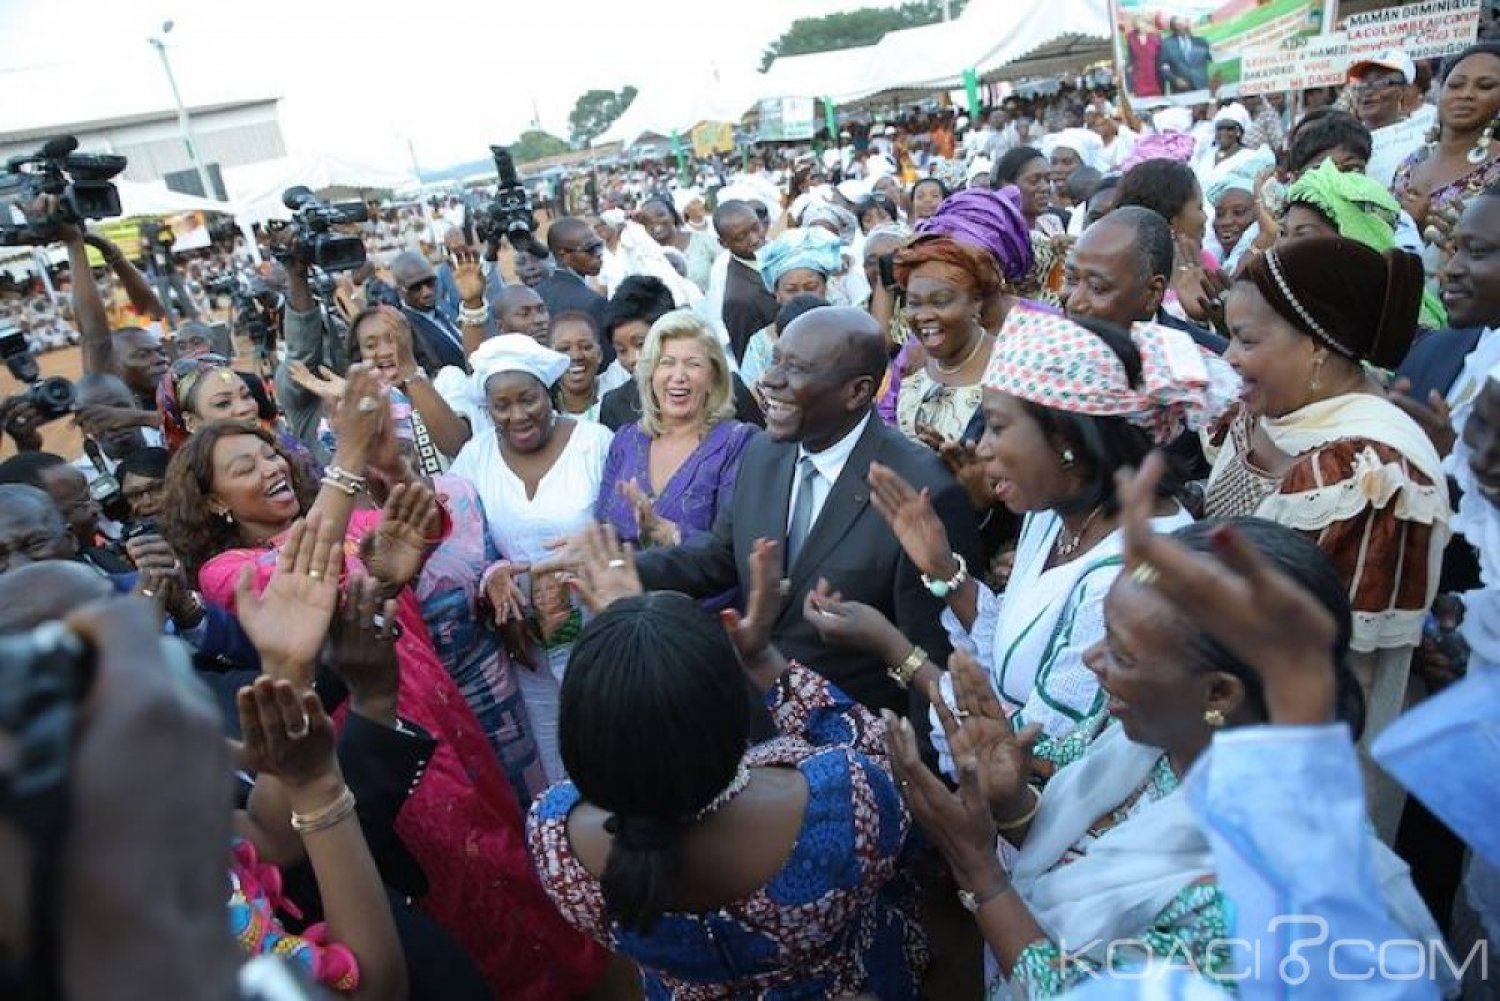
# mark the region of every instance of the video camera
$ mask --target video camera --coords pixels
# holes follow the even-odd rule
[[[252,288],[238,276],[232,274],[220,276],[205,282],[204,287],[209,294],[231,297],[232,327],[248,338],[256,348],[269,350],[274,348],[273,323],[268,308]]]
[[[327,272],[354,270],[364,264],[366,257],[363,239],[358,235],[348,235],[330,231],[333,226],[368,221],[368,208],[362,201],[327,203],[320,200],[306,186],[294,186],[283,193],[283,205],[294,212],[292,225],[303,257],[309,263]],[[283,255],[283,263],[289,263]]]
[[[6,162],[4,174],[0,174],[0,246],[39,245],[54,241],[59,226],[69,223],[81,225],[86,220],[121,216],[122,211],[117,187],[109,180],[125,169],[128,160],[123,156],[108,154],[77,154],[78,140],[71,135],[50,139],[37,153],[12,157]],[[42,195],[57,196],[56,209],[42,216],[32,215],[35,201]]]
[[[74,409],[76,394],[74,384],[63,376],[41,378],[37,361],[24,332],[13,323],[0,323],[0,358],[14,377],[28,386],[24,396],[38,413],[38,423],[45,424],[68,414]]]
[[[537,241],[534,235],[537,225],[529,195],[519,178],[512,158],[507,147],[492,144],[491,150],[499,179],[499,188],[494,199],[480,210],[475,223],[475,232],[479,239],[489,244],[498,244],[502,238],[509,240],[513,249],[525,251],[533,256],[544,258],[549,256],[547,249]]]
[[[172,251],[175,244],[175,234],[170,225],[148,220],[141,223],[139,227],[139,234],[143,250],[159,273],[169,273],[173,270]]]

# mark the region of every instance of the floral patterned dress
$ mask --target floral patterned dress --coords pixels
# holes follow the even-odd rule
[[[765,886],[743,900],[706,913],[667,913],[649,934],[623,930],[608,919],[599,882],[577,859],[567,835],[567,817],[582,798],[571,782],[556,785],[533,805],[528,833],[532,855],[546,890],[569,923],[640,965],[646,998],[694,1001],[731,997],[781,1001],[870,993],[888,1001],[915,997],[928,952],[916,913],[914,887],[901,870],[911,822],[887,767],[881,722],[813,671],[793,664],[766,696],[780,736],[750,749],[745,760],[750,767],[798,768],[810,788],[806,813],[791,856]]]

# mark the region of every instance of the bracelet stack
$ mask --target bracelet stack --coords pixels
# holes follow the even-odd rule
[[[907,656],[900,664],[890,666],[887,670],[887,675],[903,689],[908,688],[912,680],[923,665],[928,659],[928,654],[922,647],[915,645]]]
[[[344,821],[354,814],[356,801],[352,792],[346,785],[337,797],[325,807],[308,814],[291,813],[291,827],[300,835],[305,835],[328,829]]]
[[[1016,830],[1030,823],[1034,818],[1039,810],[1042,800],[1042,794],[1034,785],[1027,785],[1032,794],[1033,798],[1031,807],[1019,817],[1003,823],[997,821],[996,826],[997,831],[1003,832]]]
[[[490,317],[490,307],[486,304],[472,309],[460,304],[458,311],[458,318],[461,325],[466,326],[481,326],[486,324]]]
[[[335,465],[331,465],[326,468],[321,481],[322,485],[332,487],[343,492],[352,498],[367,489],[367,482],[365,478],[351,473]]]

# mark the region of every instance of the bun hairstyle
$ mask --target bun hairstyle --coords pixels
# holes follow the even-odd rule
[[[1353,626],[1347,587],[1319,548],[1300,532],[1264,519],[1242,517],[1230,519],[1211,519],[1190,524],[1173,532],[1173,537],[1196,553],[1213,554],[1212,532],[1219,526],[1227,525],[1277,569],[1310,594],[1332,614],[1339,627],[1330,653],[1335,671],[1335,717],[1348,724],[1357,742],[1364,728],[1365,706],[1362,689],[1349,667],[1348,658]],[[1261,722],[1269,719],[1263,686],[1257,673],[1213,638],[1195,628],[1191,649],[1198,671],[1221,671],[1235,676],[1245,688],[1247,706]]]
[[[564,765],[584,800],[612,814],[604,824],[613,841],[600,883],[608,915],[626,929],[648,932],[676,899],[684,832],[733,780],[750,741],[750,700],[736,651],[720,624],[683,594],[653,593],[615,602],[584,628],[572,651],[560,696],[560,750]]]
[[[1420,258],[1397,249],[1381,254],[1360,243],[1341,237],[1320,237],[1295,242],[1249,258],[1239,273],[1238,281],[1252,283],[1275,311],[1296,329],[1347,360],[1393,369],[1403,360],[1412,342],[1421,308],[1424,274]]]

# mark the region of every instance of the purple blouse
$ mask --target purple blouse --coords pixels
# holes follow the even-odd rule
[[[684,540],[711,530],[719,510],[731,501],[742,451],[759,429],[752,425],[730,420],[717,423],[671,477],[660,494],[652,498],[656,514],[677,524]],[[615,435],[607,457],[595,509],[596,519],[613,525],[622,540],[639,544],[639,529],[633,507],[619,489],[619,484],[633,479],[650,496],[649,451],[651,440],[637,422],[621,427]]]

